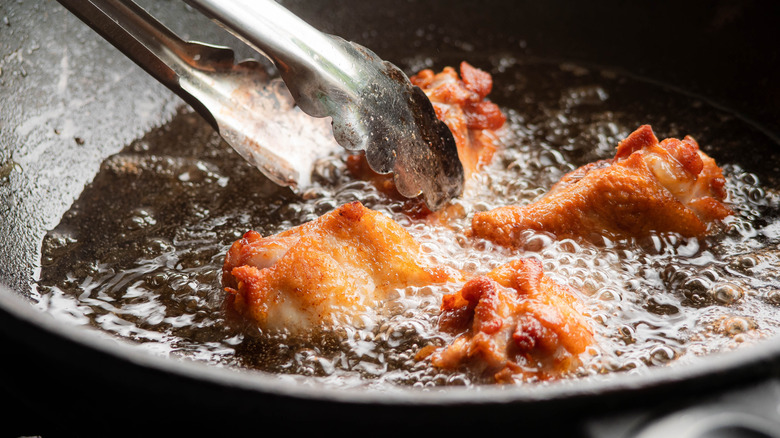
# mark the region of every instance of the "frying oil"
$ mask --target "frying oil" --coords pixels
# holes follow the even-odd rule
[[[523,61],[498,56],[469,62],[494,74],[494,88],[490,98],[502,107],[509,119],[500,132],[502,145],[493,162],[474,178],[462,199],[454,201],[460,213],[447,227],[405,217],[400,203],[387,199],[369,184],[349,177],[342,156],[318,164],[314,187],[299,195],[274,185],[232,151],[197,115],[184,110],[172,121],[107,159],[93,182],[43,241],[38,307],[64,320],[94,327],[162,355],[180,356],[218,365],[257,369],[295,378],[315,379],[337,386],[420,387],[481,384],[490,380],[465,372],[440,372],[414,356],[423,346],[446,344],[451,338],[436,329],[442,294],[456,292],[458,285],[401,290],[361,323],[299,337],[232,326],[224,318],[220,268],[228,246],[250,228],[267,236],[314,219],[349,201],[359,201],[394,218],[419,241],[428,260],[478,275],[518,257],[540,259],[547,274],[577,290],[598,340],[572,378],[616,372],[638,372],[652,366],[676,366],[710,353],[727,350],[774,335],[780,321],[780,282],[778,278],[780,232],[776,144],[753,126],[699,98],[622,73],[568,64]],[[545,234],[529,234],[522,249],[510,250],[463,236],[474,213],[505,205],[525,205],[542,196],[562,175],[588,162],[612,157],[617,143],[642,124],[651,124],[659,138],[692,136],[722,166],[727,179],[728,205],[735,211],[713,235],[698,240],[665,233],[644,238],[596,245],[572,239],[556,240]],[[409,61],[415,67],[457,65],[457,59]]]

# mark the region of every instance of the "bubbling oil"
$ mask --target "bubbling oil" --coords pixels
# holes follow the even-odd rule
[[[776,173],[777,145],[745,121],[700,99],[629,75],[569,64],[521,61],[505,55],[468,61],[493,73],[495,87],[491,97],[509,117],[500,134],[502,145],[493,162],[477,175],[457,205],[460,213],[446,228],[406,217],[400,203],[387,199],[369,184],[349,177],[342,156],[318,164],[314,187],[299,195],[272,184],[230,149],[200,118],[185,109],[170,123],[154,131],[104,162],[99,174],[43,242],[40,279],[37,283],[38,307],[64,320],[94,327],[161,355],[180,356],[219,365],[257,369],[295,378],[310,378],[338,386],[432,386],[481,384],[487,380],[467,372],[443,372],[414,357],[423,346],[447,344],[452,338],[436,330],[442,294],[456,292],[458,285],[403,289],[377,309],[378,318],[302,337],[238,329],[227,324],[222,310],[221,265],[228,246],[250,228],[267,236],[314,219],[348,202],[356,201],[387,214],[407,229],[420,243],[429,261],[478,275],[518,257],[538,258],[549,276],[578,290],[598,343],[571,378],[681,364],[710,353],[731,349],[777,334],[780,323],[780,283],[778,279],[780,230]],[[542,196],[562,175],[590,161],[613,157],[616,144],[641,124],[652,124],[659,138],[691,136],[725,169],[729,205],[735,212],[714,235],[698,239],[663,233],[640,239],[594,245],[571,239],[556,240],[547,235],[529,233],[522,248],[513,251],[463,236],[474,213],[509,204],[525,205]],[[457,59],[416,59],[407,64],[422,68],[457,64]]]

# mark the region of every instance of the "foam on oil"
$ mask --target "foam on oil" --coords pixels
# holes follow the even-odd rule
[[[508,113],[508,123],[501,131],[502,148],[491,165],[478,174],[463,198],[456,201],[461,213],[447,228],[407,218],[398,202],[389,201],[368,184],[349,178],[341,156],[318,165],[315,187],[300,196],[272,184],[242,160],[194,114],[184,111],[170,123],[107,159],[98,175],[43,243],[38,306],[63,319],[95,327],[160,354],[183,356],[210,363],[264,370],[288,376],[313,378],[338,386],[428,386],[481,384],[484,380],[468,373],[438,371],[414,356],[426,344],[444,345],[450,339],[435,329],[442,294],[455,292],[457,285],[403,290],[377,310],[377,317],[302,339],[281,334],[249,333],[228,327],[222,314],[221,265],[228,246],[250,228],[269,235],[313,219],[345,203],[357,200],[398,220],[421,244],[427,258],[463,271],[480,274],[517,257],[536,257],[550,276],[579,290],[599,343],[572,378],[682,363],[712,352],[726,350],[776,334],[780,320],[779,199],[776,190],[777,145],[741,119],[693,97],[619,73],[560,63],[526,62],[500,56],[469,62],[494,73],[494,90],[490,97]],[[736,214],[725,221],[722,231],[703,239],[687,239],[671,234],[596,246],[571,239],[555,240],[546,235],[529,235],[522,250],[511,251],[482,240],[463,237],[473,213],[504,205],[529,203],[545,193],[563,174],[590,161],[611,157],[618,142],[642,124],[652,124],[659,138],[691,136],[725,169],[729,203]],[[460,61],[440,59],[435,68]],[[431,61],[416,61],[425,68]]]

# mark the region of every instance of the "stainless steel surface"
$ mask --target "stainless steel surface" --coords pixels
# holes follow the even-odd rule
[[[337,149],[325,117],[332,117],[335,139],[349,150],[365,150],[369,165],[380,174],[394,172],[399,193],[412,198],[422,193],[428,206],[435,210],[463,190],[463,172],[452,135],[446,125],[437,119],[428,99],[397,67],[380,59],[369,50],[339,38],[323,34],[271,0],[250,2],[236,0],[224,2],[190,1],[193,5],[271,58],[277,66],[292,96],[280,81],[269,76],[259,62],[249,60],[236,64],[232,49],[195,42],[185,42],[133,2],[124,0],[59,1],[158,80],[183,98],[202,114],[240,154],[278,184],[303,190],[309,185],[312,170],[317,160],[332,153]]]
[[[320,32],[272,0],[186,0],[191,4],[272,59],[299,106],[307,113],[315,117],[332,117],[333,131],[338,143],[350,150],[365,150],[368,162],[372,169],[381,174],[393,172],[398,191],[406,197],[415,197],[422,193],[427,205],[434,210],[462,192],[464,176],[453,137],[444,123],[437,119],[432,106],[422,91],[412,85],[400,69],[360,45]]]
[[[586,427],[588,438],[664,438],[668,437],[691,438],[780,438],[780,415],[777,402],[780,397],[780,382],[775,377],[763,381],[720,393],[688,399],[670,396],[669,405],[654,409],[644,409],[618,415],[613,412],[606,413],[603,417],[589,420]]]
[[[332,137],[326,120],[311,118],[296,108],[295,103],[281,80],[271,78],[257,61],[249,60],[235,64],[233,51],[229,48],[184,41],[134,3],[120,0],[85,1],[61,0],[63,4],[130,58],[167,87],[182,97],[211,122],[223,138],[245,158],[277,184],[302,189],[309,185],[312,168],[317,159],[328,155],[338,148]]]

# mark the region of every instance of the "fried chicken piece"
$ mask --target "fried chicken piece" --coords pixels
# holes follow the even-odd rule
[[[496,149],[497,139],[495,131],[504,125],[506,118],[497,105],[485,99],[492,89],[492,78],[490,74],[463,62],[460,66],[460,78],[453,67],[445,67],[442,72],[436,74],[430,69],[423,70],[410,78],[411,82],[422,89],[432,102],[437,117],[447,125],[453,134],[464,171],[466,181],[484,165],[490,162]],[[374,172],[368,165],[363,155],[353,155],[347,158],[347,165],[351,174],[360,179],[369,180],[382,192],[396,199],[404,199],[396,190],[392,175],[381,175]],[[420,200],[412,200],[408,202],[407,211],[421,217],[430,212]]]
[[[532,230],[551,233],[560,238],[571,237],[588,239],[597,242],[604,236],[618,239],[648,235],[652,232],[675,232],[687,237],[706,235],[710,228],[710,224],[731,214],[731,210],[723,203],[726,195],[722,172],[713,159],[700,150],[695,140],[688,135],[682,140],[671,138],[659,142],[649,125],[643,125],[620,143],[614,159],[595,162],[579,168],[566,175],[541,199],[526,206],[509,206],[475,214],[472,223],[472,234],[505,246],[514,247],[521,245],[523,231]]]
[[[416,240],[397,223],[380,213],[366,208],[357,201],[343,206],[313,221],[264,239],[258,232],[250,231],[232,245],[225,258],[222,281],[228,295],[226,305],[231,313],[265,330],[301,333],[320,327],[330,327],[340,324],[355,324],[362,318],[370,318],[371,311],[392,292],[408,286],[419,286],[446,282],[453,272],[443,267],[430,267],[420,262],[420,250]]]
[[[422,286],[466,281],[468,275],[442,266],[429,266],[419,262],[420,249],[416,241],[398,224],[380,213],[366,208],[357,201],[343,206],[313,221],[269,237],[250,231],[232,245],[225,258],[222,281],[227,293],[226,306],[233,318],[266,331],[285,331],[294,335],[304,335],[320,328],[362,324],[377,316],[374,309],[395,291],[410,286]],[[466,332],[451,345],[434,355],[433,365],[443,368],[456,368],[465,363],[491,373],[500,381],[510,381],[518,374],[543,378],[555,376],[570,370],[578,364],[577,357],[592,341],[588,326],[576,308],[579,302],[570,288],[559,285],[543,274],[540,262],[533,260],[518,260],[498,268],[486,275],[469,279],[459,293],[444,296],[440,327],[451,332]]]
[[[510,383],[519,375],[523,378],[534,377],[544,380],[562,375],[575,369],[581,362],[579,357],[593,342],[593,335],[579,308],[580,302],[571,288],[559,284],[543,273],[541,263],[534,259],[519,259],[501,266],[484,276],[479,276],[469,280],[459,292],[444,297],[439,327],[448,332],[462,334],[446,347],[433,353],[431,359],[434,366],[445,369],[472,368],[477,372],[493,376],[497,382]]]
[[[449,127],[455,139],[460,160],[467,180],[482,166],[490,162],[495,151],[497,139],[494,131],[502,127],[507,119],[497,105],[485,99],[492,90],[492,78],[490,74],[474,67],[463,61],[460,65],[460,78],[453,67],[445,67],[442,72],[436,74],[430,69],[423,70],[410,78],[411,82],[422,89],[432,102],[438,118]]]

